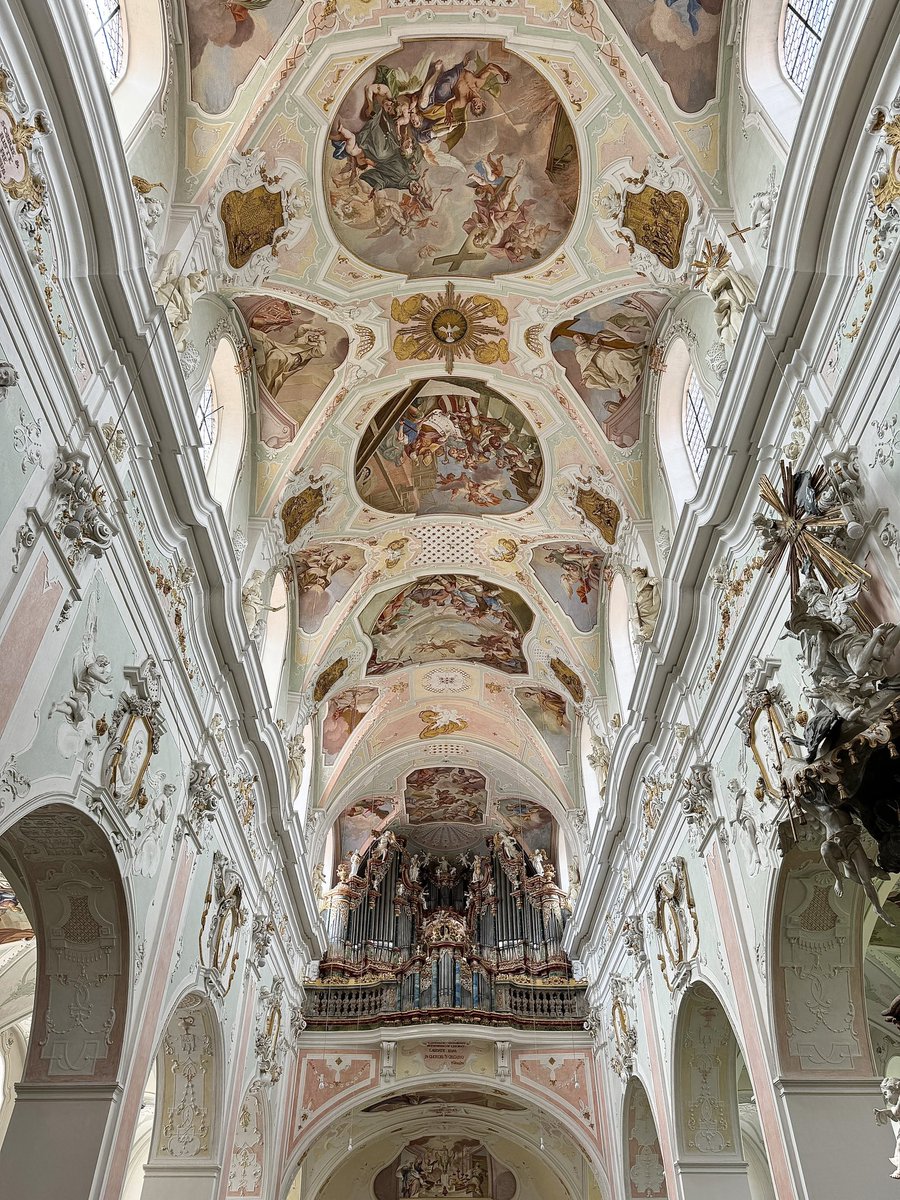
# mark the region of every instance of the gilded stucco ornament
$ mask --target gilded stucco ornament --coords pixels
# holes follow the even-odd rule
[[[228,857],[217,849],[214,854],[205,897],[199,937],[200,964],[207,988],[212,997],[220,999],[228,993],[234,980],[239,954],[240,930],[247,920],[244,904],[244,883]]]
[[[159,670],[154,659],[148,658],[141,666],[125,673],[132,684],[131,689],[122,693],[110,720],[109,743],[102,770],[102,778],[120,812],[127,817],[133,812],[142,812],[150,799],[144,788],[144,781],[153,755],[157,753],[166,724],[161,712]]]

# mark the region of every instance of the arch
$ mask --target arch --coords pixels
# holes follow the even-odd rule
[[[425,1068],[401,1078],[379,1078],[374,1070],[369,1076],[371,1086],[355,1084],[344,1089],[333,1103],[328,1101],[328,1114],[317,1120],[315,1112],[305,1114],[309,1119],[305,1126],[298,1124],[284,1158],[285,1165],[278,1188],[271,1193],[280,1200],[318,1196],[322,1171],[310,1171],[309,1152],[314,1145],[322,1145],[328,1152],[327,1169],[332,1172],[340,1163],[350,1142],[356,1151],[371,1143],[359,1121],[358,1113],[410,1093],[425,1092],[437,1103],[440,1090],[478,1090],[485,1077],[456,1070],[442,1070],[439,1077]],[[542,1097],[514,1079],[490,1077],[490,1090],[493,1095],[521,1106],[532,1115],[523,1148],[535,1148],[535,1125],[544,1144],[541,1155],[549,1160],[553,1174],[564,1174],[559,1166],[564,1161],[558,1138],[562,1132],[585,1161],[586,1176],[595,1180],[593,1190],[575,1194],[608,1197],[615,1194],[598,1146],[583,1123],[572,1119],[565,1102],[551,1096],[551,1104],[542,1103]],[[416,1113],[415,1107],[403,1107],[394,1114],[393,1126],[408,1130]],[[351,1068],[378,1054],[360,1050],[347,1065]],[[474,1041],[493,1042],[493,1034],[488,1030],[472,1031]],[[496,1128],[496,1114],[486,1110],[484,1123],[487,1128]],[[304,1184],[302,1193],[297,1189],[298,1163],[302,1165]],[[307,1050],[318,1060],[324,1050]],[[534,1049],[533,1041],[520,1046]],[[556,1190],[539,1194],[560,1195]]]
[[[816,840],[807,846],[795,845],[785,856],[776,880],[770,919],[770,1007],[778,1066],[782,1074],[797,1077],[812,1071],[821,1076],[872,1075],[873,1065],[867,1027],[863,977],[863,915],[866,905],[860,889],[845,886],[843,897],[834,893],[834,879],[822,861]]]
[[[766,124],[785,151],[789,148],[794,139],[802,105],[801,95],[786,77],[781,50],[785,0],[752,0],[745,9],[741,67],[744,81]]]
[[[871,1112],[879,1098],[866,1001],[865,954],[866,926],[871,934],[874,915],[861,889],[848,882],[839,896],[834,889],[835,879],[820,857],[820,826],[800,828],[800,841],[787,850],[773,883],[768,916],[769,943],[768,952],[769,1004],[781,1105],[789,1127],[803,1195],[877,1194],[885,1187],[882,1161],[890,1146],[874,1125]],[[840,1121],[842,1136],[836,1142],[821,1141],[821,1129]],[[875,1021],[885,1030],[879,1011]]]
[[[744,1158],[737,1080],[741,1054],[731,1021],[718,997],[706,983],[697,980],[686,990],[677,1014],[674,1042],[674,1100],[676,1155],[676,1169],[681,1177],[685,1195],[715,1195],[721,1200],[764,1200],[752,1191],[747,1162]]]
[[[268,1115],[263,1088],[258,1080],[249,1085],[241,1103],[235,1130],[228,1173],[226,1194],[227,1200],[265,1196],[266,1152],[268,1136]]]
[[[623,1125],[625,1179],[624,1183],[626,1200],[666,1200],[670,1194],[668,1187],[655,1118],[645,1086],[641,1080],[633,1076],[627,1086],[623,1109],[624,1116]]]
[[[24,1069],[0,1153],[0,1177],[12,1195],[90,1195],[109,1124],[115,1118],[130,1000],[130,921],[121,872],[107,837],[90,816],[64,803],[51,801],[21,817],[0,838],[2,866],[31,921],[37,947],[36,989]],[[65,1153],[34,1155],[37,1144],[67,1149]]]
[[[156,1098],[149,1158],[145,1166],[141,1200],[170,1200],[174,1194],[181,1200],[214,1200],[218,1189],[224,1093],[220,1029],[217,1017],[208,998],[195,990],[183,996],[174,1007],[164,1028],[156,1058]]]
[[[628,589],[623,575],[617,572],[609,590],[608,611],[608,635],[610,655],[616,683],[616,690],[621,710],[627,709],[637,675],[637,661],[630,630]]]
[[[689,347],[682,337],[675,337],[670,343],[666,354],[664,371],[660,378],[657,397],[657,435],[661,462],[668,487],[674,518],[678,520],[685,505],[695,495],[697,484],[697,472],[692,464],[685,438],[685,401],[692,378],[697,379],[692,367]]]
[[[268,690],[271,706],[274,710],[278,698],[288,644],[290,611],[288,604],[288,595],[283,575],[279,571],[274,577],[269,599],[269,610],[266,622],[264,641],[261,650],[262,667]]]
[[[245,452],[247,436],[246,407],[242,375],[238,371],[239,360],[234,346],[229,338],[223,337],[217,345],[210,370],[207,387],[211,384],[214,401],[214,430],[212,448],[205,468],[211,495],[219,503],[228,519],[236,484]],[[202,396],[198,406],[198,431],[202,435],[199,418],[203,405]]]

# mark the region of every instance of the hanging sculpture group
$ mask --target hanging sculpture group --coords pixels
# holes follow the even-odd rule
[[[754,518],[765,552],[763,567],[772,574],[785,559],[791,587],[791,612],[785,628],[800,644],[800,663],[813,708],[804,730],[805,758],[786,757],[782,774],[784,792],[805,817],[818,819],[826,833],[820,848],[823,860],[835,877],[835,890],[841,894],[845,878],[858,882],[881,917],[891,923],[880,902],[874,882],[900,870],[900,809],[897,799],[900,776],[900,626],[890,623],[872,624],[860,602],[868,574],[849,558],[847,471],[795,471],[782,462],[780,494],[765,476],[759,492],[769,511]],[[877,861],[872,861],[863,842],[863,829],[877,842]]]

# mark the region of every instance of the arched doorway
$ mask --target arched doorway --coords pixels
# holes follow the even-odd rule
[[[120,1069],[130,994],[130,936],[126,900],[118,864],[106,836],[87,815],[62,803],[42,806],[21,819],[0,837],[0,865],[32,923],[37,949],[36,982],[33,1011],[23,1074],[0,1152],[0,1174],[4,1192],[23,1200],[41,1200],[48,1196],[90,1196],[106,1135],[120,1089]],[[35,1147],[53,1145],[53,1154],[35,1153]]]
[[[775,1195],[761,1134],[755,1148],[754,1168],[751,1173],[745,1154],[744,1127],[749,1117],[742,1119],[739,1084],[743,1084],[745,1098],[747,1093],[742,1054],[730,1020],[717,996],[708,985],[699,981],[690,986],[683,997],[677,1016],[675,1039],[675,1082],[674,1105],[677,1155],[676,1166],[685,1200],[770,1200]],[[757,1161],[761,1147],[764,1166]]]
[[[624,1131],[625,1195],[628,1200],[666,1200],[670,1194],[668,1187],[655,1119],[645,1087],[639,1079],[633,1077],[629,1083],[624,1106]]]

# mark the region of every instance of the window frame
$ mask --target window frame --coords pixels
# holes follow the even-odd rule
[[[804,97],[808,90],[825,37],[837,6],[837,0],[785,0],[782,10],[778,41],[779,63],[785,79],[800,97]],[[788,47],[789,32],[792,21],[800,30],[796,38],[795,46]],[[805,62],[805,72],[795,73],[800,62]],[[789,50],[793,56],[789,63]],[[818,25],[813,23],[820,17]]]
[[[687,457],[696,482],[701,478],[709,455],[708,441],[712,423],[712,415],[698,374],[691,366],[686,377],[682,405],[682,436]]]
[[[85,12],[94,49],[106,79],[108,87],[111,93],[125,76],[128,68],[129,52],[128,26],[125,14],[124,0],[80,0]],[[106,31],[114,20],[119,31],[117,41],[120,51],[118,63],[114,61]],[[101,11],[102,7],[109,7],[110,11],[104,18]],[[105,47],[105,55],[102,51],[101,47]]]

